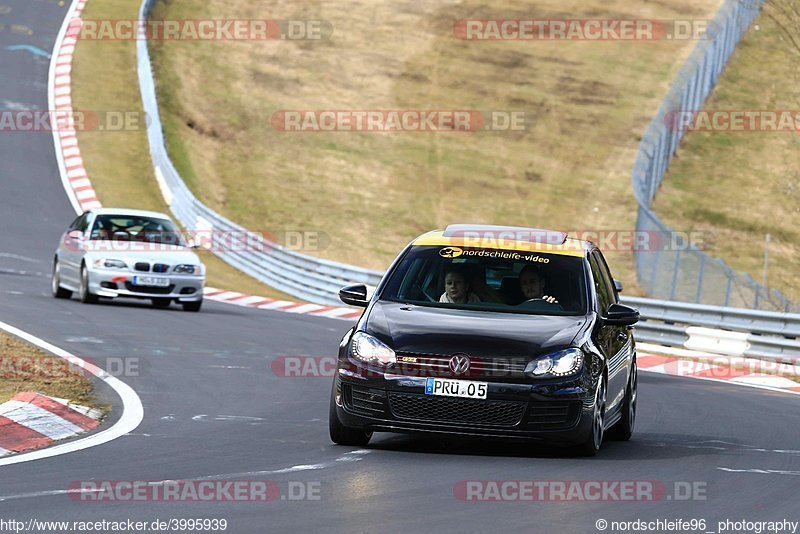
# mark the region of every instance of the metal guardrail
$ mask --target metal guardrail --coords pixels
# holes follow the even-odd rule
[[[212,238],[212,251],[230,265],[267,284],[289,294],[308,301],[325,304],[340,305],[338,290],[347,283],[360,282],[374,286],[378,283],[383,273],[345,264],[303,255],[264,239],[245,251],[232,250],[220,243],[226,234],[247,235],[251,240],[255,235],[247,232],[244,228],[212,210],[197,199],[188,188],[169,158],[165,144],[148,47],[147,39],[138,39],[137,44],[138,74],[144,109],[152,123],[147,130],[151,154],[156,175],[164,197],[175,216],[187,230],[205,232]],[[145,20],[156,0],[144,0],[140,5],[139,20]]]
[[[675,112],[698,111],[711,92],[737,45],[760,12],[764,0],[727,0],[709,25],[706,39],[699,42],[683,66],[656,115],[646,130],[641,142],[632,174],[633,190],[639,206],[636,226],[636,230],[644,235],[657,234],[663,243],[671,243],[675,232],[664,224],[650,207],[663,180],[670,162],[677,150],[685,132],[670,120]],[[673,250],[634,251],[638,279],[646,292],[653,297],[706,304],[793,312],[800,312],[800,305],[791,303],[780,291],[759,285],[749,274],[736,272],[720,259],[712,257],[693,246],[685,243]]]
[[[719,351],[724,354],[737,355],[794,363],[800,362],[800,314],[772,312],[737,308],[703,305],[632,297],[624,297],[623,302],[639,309],[642,320],[636,327],[636,340],[676,347],[705,349],[709,352]]]

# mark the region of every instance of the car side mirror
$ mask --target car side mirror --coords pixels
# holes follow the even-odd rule
[[[623,291],[623,285],[621,281],[615,279],[614,281],[614,285],[617,292],[620,293]]]
[[[191,249],[200,249],[201,247],[200,243],[198,242],[193,238],[189,238],[186,242],[186,246]]]
[[[367,288],[365,284],[353,284],[342,288],[339,292],[339,298],[346,304],[361,307],[365,307],[368,305],[367,294]]]
[[[621,304],[615,303],[610,305],[603,319],[603,322],[608,325],[619,326],[630,326],[636,324],[639,320],[639,312],[637,309]]]
[[[68,237],[72,239],[79,240],[83,239],[84,235],[82,231],[76,230],[70,230],[67,235]]]

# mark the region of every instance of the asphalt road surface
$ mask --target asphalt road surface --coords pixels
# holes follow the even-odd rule
[[[0,467],[0,533],[5,520],[109,521],[202,518],[227,519],[228,532],[336,531],[493,532],[500,527],[533,532],[597,532],[597,520],[615,521],[705,519],[705,529],[684,527],[684,531],[717,532],[717,521],[800,520],[797,486],[800,477],[800,404],[795,396],[734,386],[642,373],[636,435],[630,443],[607,442],[598,458],[577,458],[527,444],[456,440],[378,433],[367,449],[333,446],[326,435],[330,378],[285,378],[272,373],[271,360],[285,355],[332,356],[349,323],[344,321],[246,309],[208,301],[200,314],[154,309],[144,303],[118,302],[89,305],[49,297],[49,275],[56,239],[74,216],[58,176],[51,133],[0,132],[0,319],[70,351],[106,363],[124,360],[138,369],[121,378],[136,390],[144,405],[145,419],[134,432],[101,446],[52,458]],[[30,45],[49,53],[67,8],[44,0],[0,0],[0,109],[46,109],[48,58],[17,45]],[[275,482],[283,497],[270,502],[243,500],[208,502],[93,502],[65,492],[73,483],[94,480],[137,481],[191,480]],[[613,481],[652,481],[666,492],[654,501],[477,502],[458,499],[460,480]],[[101,395],[119,410],[120,402],[111,390],[101,387]],[[30,33],[9,30],[11,24],[29,27]]]

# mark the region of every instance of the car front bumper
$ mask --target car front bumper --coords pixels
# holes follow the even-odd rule
[[[113,298],[118,297],[141,298],[159,298],[174,299],[180,302],[194,302],[202,300],[205,281],[205,275],[176,274],[168,273],[163,274],[135,273],[121,270],[93,268],[88,271],[90,292],[99,296]],[[154,276],[169,279],[170,285],[166,287],[150,286],[138,286],[133,284],[133,276]]]
[[[425,377],[387,375],[379,376],[374,371],[362,372],[351,365],[340,365],[334,384],[334,400],[339,421],[345,426],[375,431],[400,432],[427,432],[445,434],[542,440],[551,443],[569,445],[581,442],[591,434],[595,385],[589,377],[583,375],[559,382],[523,383],[488,382],[487,398],[483,400],[425,395]]]

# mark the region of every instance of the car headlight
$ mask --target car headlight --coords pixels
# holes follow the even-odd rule
[[[529,376],[537,378],[548,378],[569,376],[574,374],[580,370],[582,366],[584,358],[583,350],[576,348],[572,348],[556,352],[529,362],[525,369],[525,373]]]
[[[190,274],[203,274],[204,270],[202,264],[198,265],[184,264],[176,265],[173,269],[173,273]]]
[[[94,261],[94,266],[97,268],[117,268],[124,269],[128,267],[125,262],[121,260],[115,259],[99,258]]]
[[[351,355],[358,360],[367,363],[385,365],[396,363],[395,352],[386,345],[374,337],[364,332],[356,332],[353,336],[351,342]]]

